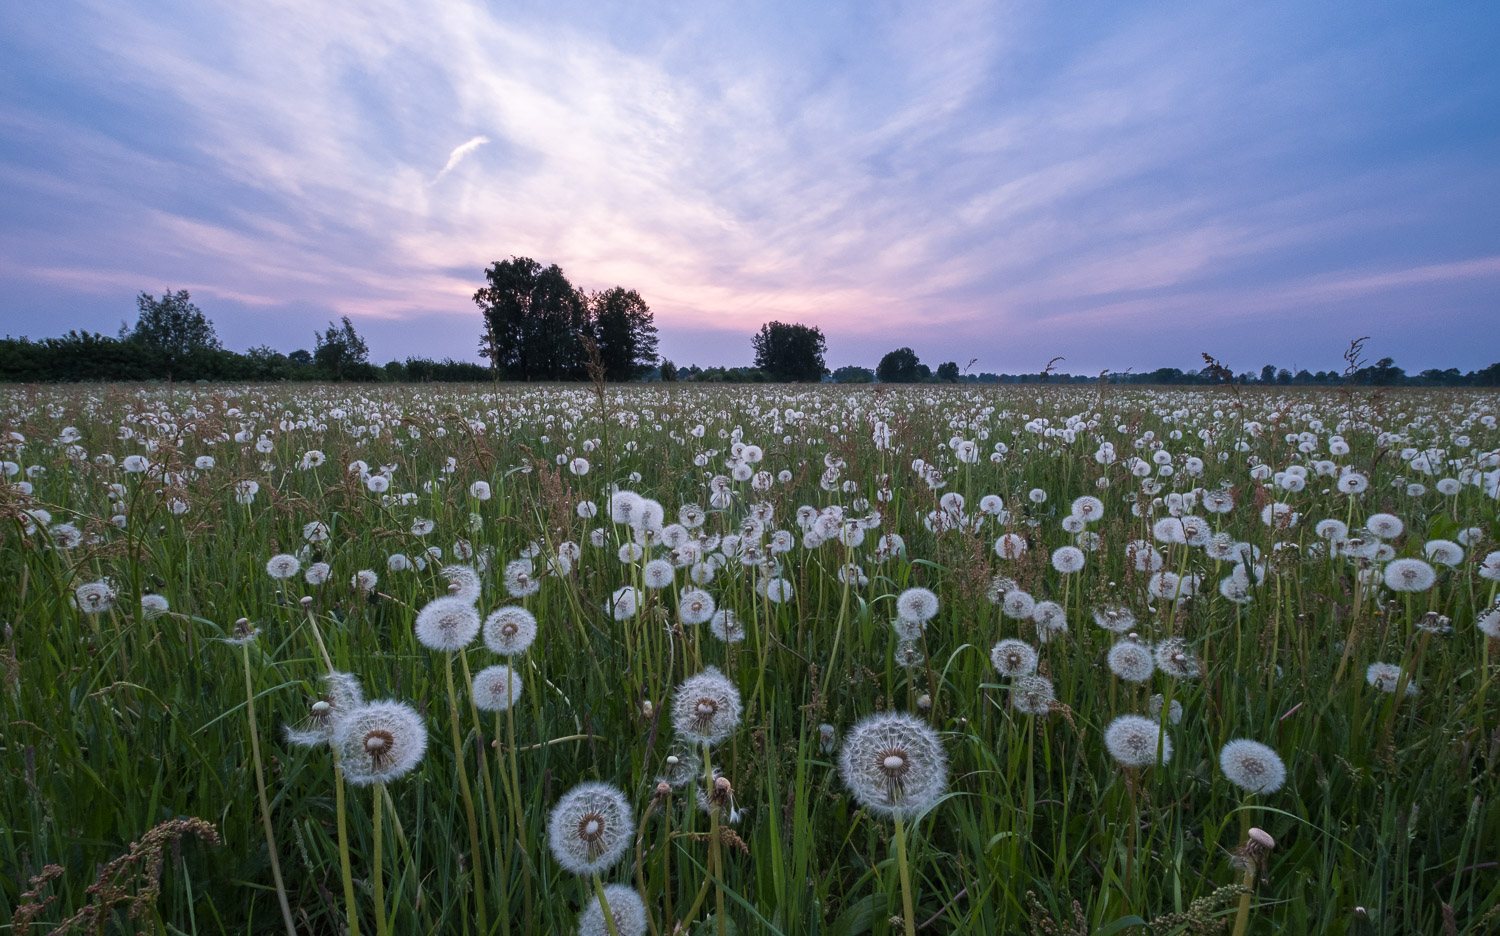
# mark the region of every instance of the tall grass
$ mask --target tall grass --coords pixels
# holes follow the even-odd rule
[[[1071,389],[608,389],[600,396],[564,386],[377,390],[328,388],[87,388],[5,391],[2,426],[26,437],[0,454],[29,472],[0,481],[0,619],[6,620],[0,736],[0,923],[48,898],[28,931],[41,932],[109,894],[90,890],[100,868],[165,821],[194,816],[217,826],[219,845],[187,839],[163,851],[159,896],[115,909],[104,932],[283,933],[270,839],[299,933],[375,932],[377,880],[392,933],[569,933],[595,886],[564,872],[545,850],[548,808],[572,785],[595,778],[620,786],[643,815],[639,840],[603,880],[638,888],[659,936],[699,901],[694,931],[835,934],[918,932],[1191,932],[1231,923],[1249,882],[1248,933],[1483,933],[1500,924],[1497,652],[1473,626],[1496,593],[1477,568],[1500,536],[1497,501],[1478,483],[1444,496],[1434,484],[1500,447],[1495,394],[1409,392],[1368,399],[1343,394]],[[708,507],[707,532],[737,532],[750,504],[765,502],[800,544],[779,558],[794,597],[774,604],[755,590],[756,572],[732,561],[705,588],[745,625],[745,642],[727,645],[675,616],[686,570],[623,623],[604,611],[612,591],[641,577],[615,553],[630,531],[608,519],[609,484],[660,500],[671,523],[682,503]],[[1240,605],[1215,590],[1233,564],[1160,543],[1169,570],[1204,576],[1198,597],[1150,601],[1123,544],[1151,537],[1152,519],[1130,513],[1141,484],[1121,463],[1160,441],[1178,468],[1156,495],[1229,485],[1237,507],[1210,522],[1262,551],[1267,573]],[[820,731],[886,708],[919,712],[940,732],[952,766],[949,793],[932,809],[897,826],[864,813],[843,787]],[[366,698],[410,701],[426,719],[430,745],[421,767],[384,787],[342,790],[329,752],[285,745],[279,727],[303,722],[329,665],[360,677]],[[448,590],[440,571],[462,538],[485,569],[480,611],[522,603],[541,620],[536,645],[514,661],[525,689],[508,719],[480,719],[466,700],[466,675],[501,660],[477,642],[455,660],[420,647],[411,630],[417,608]],[[712,754],[738,809],[724,836],[694,802],[702,778],[662,796],[656,784],[674,747],[668,712],[673,685],[710,663],[730,675],[746,700],[743,727]],[[1357,527],[1376,510],[1405,519],[1394,553],[1421,557],[1423,542],[1477,526],[1464,563],[1409,597],[1359,580],[1356,560],[1320,553],[1311,525],[1332,516]],[[1068,609],[1069,633],[1038,647],[1059,703],[1047,717],[1016,714],[988,656],[997,638],[1036,635],[985,597],[996,573]],[[1144,640],[1182,635],[1202,662],[1201,678],[1124,684],[1103,663],[1114,635],[1094,625],[1091,611],[1111,601],[1133,608]],[[1147,713],[1153,692],[1183,705],[1170,762],[1127,774],[1104,751],[1102,729],[1118,713]],[[934,535],[922,519],[953,491],[1001,495],[1031,547],[1019,561],[995,557],[999,523]],[[1218,749],[1237,736],[1266,742],[1285,759],[1289,780],[1277,793],[1245,795],[1218,772]],[[800,504],[882,514],[860,547],[803,548],[794,513]],[[1047,563],[1072,499],[1086,493],[1107,503],[1084,571],[1065,578]],[[734,431],[766,450],[762,468],[793,475],[762,493],[740,482],[727,509],[710,509],[709,477],[722,473]],[[1296,494],[1251,477],[1249,457],[1276,469],[1326,458],[1367,475],[1370,490],[1351,498],[1315,472]],[[921,665],[898,665],[894,596],[921,584],[942,601],[920,640]],[[507,596],[501,570],[533,545],[540,571],[564,541],[581,544],[582,558],[524,600]],[[322,586],[268,578],[266,559],[301,549],[334,569]],[[111,579],[119,601],[109,614],[83,615],[71,600],[79,584]],[[1418,694],[1404,699],[1366,684],[1366,665],[1400,663]],[[21,512],[41,507],[94,539],[68,548]],[[355,459],[394,468],[385,500],[345,469]],[[1253,825],[1277,843],[1250,876],[1238,856]],[[1400,450],[1433,448],[1469,462],[1417,472]],[[248,700],[253,698],[271,825],[262,826]],[[1291,504],[1302,520],[1280,531],[1259,520],[1271,500]],[[422,569],[388,572],[388,555],[420,556],[431,545],[443,551]],[[261,632],[241,649],[216,646],[244,616]],[[346,824],[354,907],[347,902],[340,871],[339,823]],[[876,560],[876,535],[902,535],[907,554]],[[947,486],[932,491],[911,466],[917,457],[939,467]],[[169,476],[125,473],[124,455],[142,453]],[[978,440],[980,461],[959,464],[948,441]],[[306,545],[302,527],[318,519],[332,530],[328,542]],[[372,594],[349,585],[360,568],[380,574]],[[875,419],[895,431],[892,450],[871,442]],[[259,481],[253,504],[235,502],[235,481]],[[147,592],[171,601],[163,616],[140,611]],[[1450,634],[1419,628],[1429,611],[1450,619]],[[868,582],[839,580],[843,563],[858,562]],[[558,455],[592,462],[583,476],[557,465]],[[818,482],[837,458],[844,466],[831,492]],[[1121,458],[1108,466],[1092,457],[1105,439]],[[1307,430],[1319,438],[1308,453],[1286,435]],[[1207,462],[1201,478],[1180,470],[1188,455]],[[326,452],[325,465],[299,468],[306,451]],[[579,518],[580,500],[600,504],[596,520]],[[1335,431],[1352,450],[1327,455]]]

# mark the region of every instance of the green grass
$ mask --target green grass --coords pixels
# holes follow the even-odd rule
[[[30,932],[44,933],[91,902],[97,870],[165,821],[192,816],[216,825],[219,845],[187,838],[162,850],[161,893],[134,921],[119,907],[100,932],[284,933],[256,792],[241,649],[221,642],[243,616],[260,631],[248,654],[267,790],[286,893],[299,933],[340,933],[348,910],[341,881],[331,754],[285,744],[280,726],[304,721],[324,673],[314,622],[336,667],[359,675],[367,699],[401,699],[424,715],[430,743],[422,765],[390,786],[382,840],[384,896],[392,933],[477,933],[476,876],[482,880],[490,933],[570,932],[594,885],[564,872],[546,849],[547,812],[563,791],[587,779],[619,785],[642,816],[672,747],[671,688],[708,663],[730,674],[746,703],[742,727],[713,754],[743,813],[724,849],[725,915],[738,933],[877,934],[902,931],[893,824],[866,814],[847,792],[818,732],[887,708],[919,712],[940,732],[950,761],[949,794],[906,828],[916,923],[927,933],[1069,932],[1077,912],[1087,933],[1194,933],[1191,915],[1233,924],[1241,875],[1231,860],[1253,824],[1277,840],[1255,879],[1248,932],[1397,933],[1488,932],[1500,907],[1497,654],[1474,626],[1496,591],[1477,571],[1500,535],[1499,503],[1474,484],[1445,496],[1434,485],[1500,447],[1496,394],[1014,389],[677,388],[475,387],[400,390],[326,387],[12,389],[0,394],[1,425],[26,437],[0,457],[31,469],[32,495],[0,481],[0,620],[5,621],[0,752],[0,924],[10,924],[31,876],[60,865]],[[745,623],[746,641],[730,646],[676,620],[676,587],[654,592],[636,617],[619,623],[602,609],[613,590],[640,577],[614,554],[629,530],[608,521],[609,483],[661,501],[670,524],[687,502],[709,509],[704,532],[737,531],[752,504],[767,502],[798,544],[780,559],[794,599],[770,604],[736,559],[705,588]],[[512,791],[504,721],[473,719],[458,669],[460,722],[482,853],[473,855],[449,723],[444,657],[415,641],[414,612],[448,587],[439,570],[462,538],[487,562],[480,612],[521,602],[541,621],[514,719],[517,789]],[[1187,546],[1162,547],[1167,569],[1203,575],[1200,596],[1150,602],[1124,544],[1151,537],[1151,521],[1129,512],[1141,484],[1123,465],[1149,431],[1179,467],[1157,495],[1230,485],[1237,507],[1208,521],[1262,551],[1268,570],[1242,606],[1216,588],[1231,567]],[[605,883],[639,884],[659,934],[693,905],[709,869],[708,817],[693,805],[696,783],[664,800]],[[1394,553],[1421,557],[1424,542],[1479,527],[1463,563],[1409,601],[1379,584],[1357,587],[1357,561],[1317,554],[1313,524],[1334,517],[1354,527],[1379,510],[1406,521]],[[1000,636],[1036,640],[1032,624],[1004,618],[985,593],[996,573],[1067,609],[1069,633],[1038,648],[1061,705],[1048,717],[1015,714],[988,651]],[[1202,661],[1202,677],[1134,686],[1112,677],[1103,657],[1116,636],[1094,625],[1092,611],[1110,601],[1133,608],[1143,639],[1182,635]],[[1102,731],[1116,714],[1145,711],[1154,692],[1183,703],[1170,762],[1126,775],[1106,753]],[[1031,549],[1017,562],[995,556],[999,524],[934,535],[922,520],[950,492],[1001,495]],[[374,933],[372,787],[346,787],[346,815],[360,932]],[[1223,778],[1217,752],[1235,736],[1266,742],[1282,755],[1289,779],[1277,793],[1247,796]],[[727,509],[710,509],[709,478],[722,473],[734,429],[793,479],[760,493],[740,482]],[[1047,562],[1074,497],[1103,498],[1102,548],[1066,580]],[[862,546],[804,548],[794,512],[801,504],[883,515]],[[582,545],[582,559],[524,601],[508,597],[501,570],[535,542],[539,568],[564,540]],[[1278,470],[1324,458],[1366,474],[1369,491],[1347,497],[1314,471],[1299,494],[1251,478],[1250,456]],[[896,663],[895,595],[920,584],[942,599],[911,669]],[[332,564],[327,585],[270,579],[266,559],[304,547],[303,526],[318,519],[332,530],[304,559]],[[1363,679],[1371,662],[1406,663],[1419,693],[1401,704]],[[412,492],[413,504],[384,503],[345,469],[355,459],[394,468],[389,495]],[[103,577],[113,581],[119,602],[107,615],[80,614],[73,589]],[[65,549],[21,512],[39,507],[98,539]],[[1067,443],[1024,428],[1043,416],[1057,429],[1073,416],[1098,423]],[[1469,461],[1424,475],[1400,457],[1407,446]],[[444,551],[422,571],[387,572],[386,556],[431,547]],[[181,487],[119,467],[133,453],[181,474]],[[1278,532],[1259,519],[1270,500],[1291,504],[1302,520]],[[906,538],[907,556],[875,561],[874,538],[893,531]],[[911,469],[916,457],[941,466],[947,485],[935,492]],[[979,442],[979,462],[960,465],[947,443],[954,435]],[[1451,619],[1452,633],[1428,636],[1416,625],[1429,610]],[[470,672],[501,661],[478,641],[465,652]],[[273,440],[269,454],[225,438],[243,430]],[[696,925],[716,933],[715,896],[711,886]],[[138,599],[161,593],[172,611],[146,618]],[[376,595],[349,586],[360,568],[380,574]],[[820,487],[828,457],[845,462],[833,492]],[[875,418],[894,428],[893,450],[871,442]],[[1285,437],[1324,424],[1310,454]],[[836,573],[857,560],[869,583],[845,586]],[[235,481],[260,482],[253,504],[235,503]],[[555,465],[562,453],[592,462],[586,476]],[[1099,441],[1113,442],[1120,461],[1099,464]],[[1197,479],[1179,470],[1189,455],[1207,463]],[[297,467],[309,449],[327,454],[320,468]],[[579,500],[601,504],[596,520],[578,517]],[[477,479],[494,487],[489,501],[468,495]],[[410,532],[417,517],[436,523],[426,537]],[[1352,450],[1327,455],[1335,431]]]

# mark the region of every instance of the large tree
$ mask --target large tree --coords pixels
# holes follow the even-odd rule
[[[592,294],[588,303],[592,321],[592,335],[596,342],[607,381],[626,381],[635,379],[657,365],[657,333],[649,307],[636,291],[617,286],[606,291]]]
[[[510,260],[495,262],[485,273],[488,285],[473,295],[485,318],[485,331],[480,353],[507,378],[521,380],[570,380],[584,377],[586,356],[578,334],[591,331],[586,297],[573,287],[556,264],[546,267],[531,258],[513,256]]]
[[[212,323],[191,300],[187,290],[167,291],[158,299],[142,291],[137,298],[139,316],[133,330],[126,332],[122,325],[121,338],[148,348],[160,355],[165,362],[169,379],[178,369],[184,358],[196,352],[219,350],[221,346]]]
[[[826,348],[825,339],[820,329],[807,325],[769,322],[752,339],[756,367],[770,374],[777,380],[792,381],[819,381],[828,373],[824,358]]]
[[[876,375],[882,383],[912,383],[921,380],[923,367],[914,351],[908,347],[903,347],[886,354],[877,366]]]
[[[343,316],[339,326],[331,322],[325,334],[314,333],[316,343],[313,359],[314,363],[334,379],[341,380],[360,366],[368,364],[368,347],[362,337],[357,334],[348,316]]]

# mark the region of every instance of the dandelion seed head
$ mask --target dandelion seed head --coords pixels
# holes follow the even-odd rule
[[[1436,572],[1424,561],[1413,558],[1402,558],[1393,560],[1386,565],[1384,573],[1384,581],[1389,589],[1399,592],[1417,592],[1429,590],[1436,582]]]
[[[268,560],[265,567],[267,573],[272,579],[283,580],[292,578],[301,569],[301,563],[296,556],[289,554],[277,554]]]
[[[701,672],[683,681],[674,694],[672,717],[674,730],[679,738],[691,743],[713,745],[730,737],[738,728],[742,713],[742,705],[739,691],[732,681],[715,667],[709,665]]]
[[[100,614],[109,612],[115,605],[117,596],[114,588],[108,580],[103,579],[80,585],[73,592],[78,609],[87,614]]]
[[[633,887],[620,884],[610,884],[603,887],[604,896],[614,923],[614,933],[618,936],[642,936],[647,930],[647,915],[645,905]],[[578,918],[578,936],[612,936],[599,896],[595,894],[588,905]]]
[[[1044,715],[1050,713],[1055,697],[1055,689],[1050,679],[1035,675],[1026,675],[1015,678],[1010,687],[1010,702],[1013,709],[1025,715]]]
[[[947,757],[937,733],[921,719],[906,713],[884,712],[866,717],[849,731],[840,754],[840,776],[858,802],[873,814],[887,818],[916,816],[928,809],[941,797],[947,786]]]
[[[599,873],[614,865],[622,856],[635,834],[633,811],[623,792],[611,785],[600,782],[585,782],[574,787],[561,797],[549,815],[548,830],[549,847],[555,859],[566,870],[580,876]]]
[[[1123,767],[1142,768],[1156,765],[1160,754],[1160,762],[1164,764],[1170,760],[1173,748],[1170,738],[1162,732],[1157,722],[1143,716],[1126,714],[1116,717],[1105,730],[1105,745],[1111,756]]]
[[[472,688],[474,705],[481,711],[496,712],[506,711],[520,698],[523,688],[522,679],[508,666],[502,664],[487,667],[474,674]]]
[[[1130,639],[1126,639],[1113,644],[1107,655],[1107,663],[1112,673],[1122,680],[1132,683],[1143,683],[1150,679],[1156,668],[1154,658],[1149,648]]]
[[[492,652],[504,656],[513,656],[525,652],[532,644],[537,634],[537,620],[534,614],[521,606],[506,606],[493,611],[483,622],[483,635],[485,644]]]
[[[453,652],[468,646],[478,634],[481,626],[481,619],[471,603],[458,596],[445,596],[433,600],[423,607],[417,615],[414,629],[417,640],[429,649],[446,652]]]
[[[338,722],[332,739],[347,779],[357,786],[399,779],[420,764],[426,749],[427,733],[425,725],[415,710],[407,704],[391,700],[383,700],[364,705],[349,711]]]
[[[1286,778],[1285,764],[1275,750],[1262,743],[1243,738],[1229,741],[1221,750],[1219,761],[1222,772],[1232,784],[1250,793],[1273,793],[1281,788]]]
[[[1015,639],[1005,639],[996,643],[992,649],[990,657],[992,664],[1000,676],[1008,678],[1030,675],[1035,672],[1038,662],[1038,654],[1034,648],[1022,641]]]

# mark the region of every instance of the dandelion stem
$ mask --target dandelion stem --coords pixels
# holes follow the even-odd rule
[[[600,876],[596,872],[592,877],[593,887],[601,908],[604,920],[610,936],[619,936],[618,929],[607,899]]]
[[[465,810],[471,847],[471,861],[479,931],[488,934],[487,908],[483,889],[484,867],[472,794],[463,756],[463,746],[453,673],[453,652],[449,652],[445,669],[451,728],[454,747],[454,755],[461,796]]]
[[[646,892],[643,845],[649,819],[661,798],[655,795],[649,802],[641,818],[635,843],[635,866],[637,889],[644,899]],[[645,905],[647,923],[652,936],[658,936],[659,932],[650,909],[650,905],[648,901]]]
[[[905,936],[915,936],[915,926],[914,905],[907,857],[904,821],[899,811],[894,818],[895,848],[897,854],[899,878],[901,891]]]
[[[249,654],[249,642],[241,645],[247,697],[247,714],[260,809],[267,842],[272,874],[284,923],[289,936],[293,936],[296,932],[281,873],[266,790],[256,722],[253,685]]]
[[[383,855],[382,851],[383,841],[383,783],[376,783],[373,811],[373,840],[372,885],[377,936],[385,936],[387,929],[385,913],[383,874]]]
[[[349,936],[359,936],[358,915],[351,869],[348,840],[344,775],[335,751],[335,763],[336,821],[342,881],[345,897]]]

